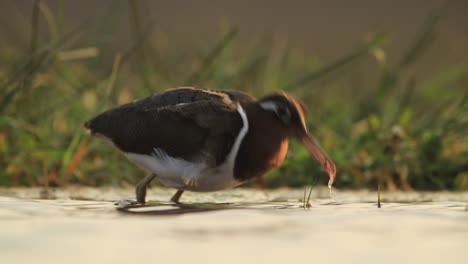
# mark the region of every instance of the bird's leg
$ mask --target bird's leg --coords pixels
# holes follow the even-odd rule
[[[184,191],[185,190],[179,190],[172,196],[173,197],[169,200],[175,203],[179,203],[179,200],[182,195]]]
[[[136,189],[136,196],[137,202],[141,204],[145,204],[146,200],[145,201],[147,191],[147,187],[150,182],[157,176],[154,173],[146,177],[137,184]]]

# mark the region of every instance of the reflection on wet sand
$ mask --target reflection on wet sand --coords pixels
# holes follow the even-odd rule
[[[249,209],[260,210],[271,209],[269,210],[282,209],[293,209],[304,208],[301,204],[295,203],[277,203],[273,202],[261,203],[247,203],[249,202],[237,203],[168,203],[150,202],[144,205],[135,205],[117,206],[116,209],[122,213],[138,215],[172,215],[192,213],[205,212],[220,210]]]

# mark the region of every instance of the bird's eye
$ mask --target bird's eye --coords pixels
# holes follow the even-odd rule
[[[277,118],[281,121],[286,125],[289,125],[291,122],[291,113],[288,107],[282,104],[274,102],[268,101],[266,102],[262,102],[260,105],[264,110],[269,111],[275,114]]]
[[[279,107],[276,112],[276,113],[278,117],[283,123],[287,125],[290,124],[291,120],[291,115],[290,110],[286,107]]]

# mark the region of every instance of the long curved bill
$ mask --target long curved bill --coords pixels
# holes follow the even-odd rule
[[[328,187],[332,188],[331,187],[333,183],[336,176],[336,167],[334,163],[328,156],[320,147],[310,135],[306,134],[305,134],[301,136],[301,140],[302,142],[308,150],[322,166],[327,172],[329,176],[329,178]]]

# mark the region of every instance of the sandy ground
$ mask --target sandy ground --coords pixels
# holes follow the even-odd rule
[[[182,201],[186,204],[180,207],[167,203],[153,203],[148,207],[118,210],[112,201],[134,196],[131,189],[99,188],[69,188],[45,192],[40,189],[0,189],[0,263],[286,263],[291,261],[301,263],[468,263],[468,193],[382,193],[383,205],[379,210],[375,203],[376,193],[364,191],[352,192],[334,191],[333,199],[329,198],[327,189],[314,189],[310,209],[301,208],[303,190],[281,190],[268,192],[244,189],[205,194],[190,193],[184,194]],[[151,200],[168,201],[173,191],[166,189],[153,189],[148,193]],[[37,199],[42,197],[55,199]]]

